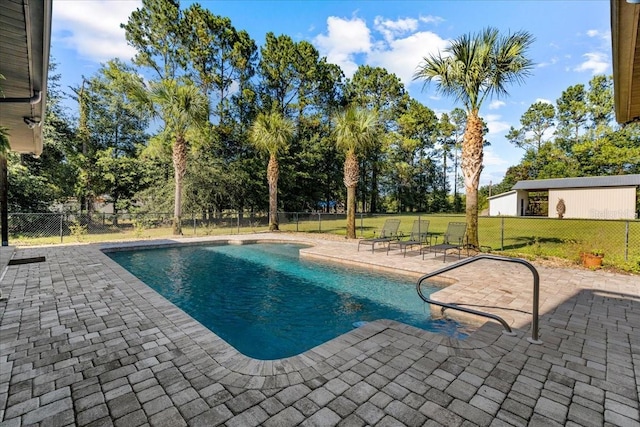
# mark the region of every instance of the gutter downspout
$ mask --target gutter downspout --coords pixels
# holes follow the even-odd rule
[[[42,99],[42,92],[36,90],[31,98],[1,98],[0,96],[0,103],[28,103],[32,105],[34,105],[40,103]]]

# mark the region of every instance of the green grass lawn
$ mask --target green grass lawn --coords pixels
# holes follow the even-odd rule
[[[530,259],[559,258],[578,263],[582,252],[597,249],[605,251],[604,266],[640,274],[640,221],[612,221],[518,217],[479,217],[479,239],[482,250]],[[382,227],[387,218],[397,218],[401,219],[400,230],[406,237],[410,234],[414,219],[429,220],[429,232],[443,235],[450,221],[465,221],[464,215],[431,215],[403,214],[392,215],[356,216],[357,237],[372,238]],[[86,234],[64,235],[63,243],[121,241],[172,237],[169,226],[149,227],[137,227],[120,224],[120,226]],[[346,221],[344,215],[319,214],[283,214],[280,221],[280,230],[287,232],[328,233],[346,236]],[[242,227],[194,227],[186,220],[183,227],[183,237],[200,237],[210,235],[243,234],[268,231],[268,226],[256,224]],[[18,246],[56,244],[62,243],[60,236],[38,237],[10,235],[10,244]]]
[[[480,217],[479,222],[479,239],[482,250],[531,259],[552,257],[566,259],[578,263],[581,252],[597,249],[605,252],[604,265],[628,271],[640,273],[640,221],[610,221],[542,218]],[[396,215],[358,216],[356,220],[357,237],[372,238],[382,227],[386,218],[397,217],[401,219],[400,230],[406,237],[410,234],[414,219],[429,220],[429,232],[444,234],[450,221],[465,221],[464,215],[430,215],[404,214]],[[316,233],[332,233],[340,235],[346,235],[345,218],[333,219],[327,214],[321,221],[308,219],[281,224],[281,231],[300,231]]]

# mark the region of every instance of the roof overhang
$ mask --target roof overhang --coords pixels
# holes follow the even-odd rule
[[[0,126],[8,128],[10,146],[12,151],[40,156],[43,147],[42,124],[45,114],[51,33],[51,22],[52,0],[3,0],[0,4],[0,74],[4,75],[4,80],[0,80],[0,87],[3,91],[0,95]]]
[[[512,188],[513,190],[538,191],[547,191],[551,189],[571,189],[594,188],[621,187],[640,187],[640,174],[626,174],[628,175],[606,176],[580,177],[560,178],[533,180],[528,180],[518,181]]]
[[[490,200],[498,198],[504,197],[518,193],[518,190],[513,190],[509,191],[495,195],[489,197],[486,199]]]
[[[637,0],[611,0],[611,20],[614,94],[616,121],[622,124],[640,120],[640,5]]]

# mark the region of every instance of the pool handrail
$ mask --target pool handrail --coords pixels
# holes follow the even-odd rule
[[[532,336],[527,340],[533,344],[543,344],[539,337],[539,274],[536,268],[532,264],[525,260],[520,258],[513,258],[488,254],[480,254],[475,256],[461,260],[455,263],[424,275],[418,279],[416,287],[418,294],[422,300],[430,304],[437,305],[442,307],[456,310],[492,319],[498,321],[504,328],[503,334],[511,335],[515,335],[511,328],[505,320],[499,316],[494,314],[468,308],[455,303],[445,303],[433,300],[425,296],[421,289],[422,283],[428,279],[471,263],[484,259],[522,264],[528,268],[532,273],[533,277],[533,294],[532,327]]]

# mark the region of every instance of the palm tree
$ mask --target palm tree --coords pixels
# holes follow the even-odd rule
[[[151,82],[147,86],[138,78],[128,80],[126,88],[131,97],[148,108],[154,116],[161,118],[164,122],[164,128],[158,137],[153,139],[152,142],[170,142],[172,149],[172,158],[174,169],[174,178],[175,182],[174,201],[173,235],[178,235],[182,234],[181,224],[183,179],[186,172],[189,147],[189,142],[196,140],[205,127],[208,121],[209,109],[208,101],[194,84],[190,82],[179,82],[173,79],[168,79]]]
[[[466,194],[466,214],[468,242],[471,247],[478,248],[478,189],[483,160],[483,122],[478,113],[484,100],[493,96],[499,97],[507,95],[506,85],[514,83],[521,83],[529,75],[534,63],[525,56],[534,39],[530,33],[523,31],[501,36],[497,29],[489,27],[477,34],[464,35],[453,41],[445,50],[444,56],[440,53],[423,58],[424,62],[418,66],[414,79],[425,79],[425,84],[435,81],[439,92],[453,97],[464,104],[467,115],[467,124],[463,139],[461,168],[464,179]]]
[[[359,179],[359,170],[358,155],[373,143],[377,121],[377,116],[374,112],[350,106],[341,113],[334,117],[334,135],[336,139],[336,145],[338,149],[344,151],[346,154],[344,166],[344,183],[347,189],[347,238],[356,239],[355,224],[356,198],[356,189]]]
[[[293,136],[295,127],[293,122],[285,117],[275,109],[268,113],[260,113],[255,120],[252,125],[249,132],[249,138],[252,143],[258,150],[269,154],[269,160],[267,168],[267,177],[269,189],[269,230],[274,231],[279,229],[277,211],[277,195],[279,172],[278,154],[286,151]]]

